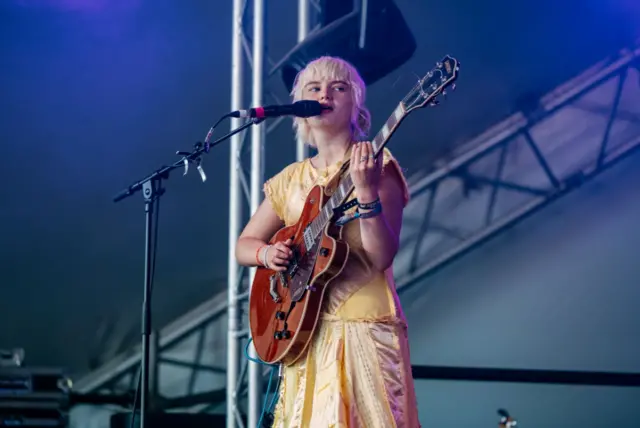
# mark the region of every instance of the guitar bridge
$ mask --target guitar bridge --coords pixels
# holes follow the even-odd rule
[[[276,303],[280,302],[281,298],[280,297],[277,293],[276,288],[277,284],[276,277],[275,275],[271,275],[269,278],[270,282],[270,288],[269,292],[271,297],[275,303]]]

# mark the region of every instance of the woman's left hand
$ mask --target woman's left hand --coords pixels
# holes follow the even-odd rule
[[[368,203],[378,198],[378,192],[382,168],[382,158],[375,159],[372,144],[369,142],[357,142],[352,150],[350,164],[350,173],[358,199],[363,203]]]

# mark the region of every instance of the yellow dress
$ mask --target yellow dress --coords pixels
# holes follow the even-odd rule
[[[344,226],[343,236],[350,246],[350,254],[344,270],[329,288],[320,322],[306,354],[294,364],[284,367],[278,402],[274,414],[274,428],[419,428],[415,393],[411,370],[406,321],[399,303],[391,268],[384,272],[377,271],[370,263],[362,247],[358,219]],[[307,160],[291,164],[264,184],[265,194],[275,211],[287,226],[295,223],[300,215],[308,192],[316,184],[324,185],[340,168],[341,163],[329,167],[324,175]],[[383,154],[384,164],[383,175],[389,167],[395,168],[402,178],[400,167],[386,148]],[[404,180],[405,206],[408,201],[408,191]]]

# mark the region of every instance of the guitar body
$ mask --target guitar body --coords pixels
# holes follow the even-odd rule
[[[249,317],[251,334],[258,357],[266,363],[281,363],[288,365],[297,361],[307,349],[317,324],[327,288],[343,269],[349,253],[349,246],[341,240],[342,227],[329,224],[310,248],[306,249],[304,234],[305,227],[319,214],[322,207],[328,198],[323,187],[315,186],[308,195],[300,218],[296,224],[281,229],[271,238],[270,243],[292,239],[291,248],[295,251],[291,266],[284,272],[278,272],[262,267],[258,267],[252,285],[249,302]]]

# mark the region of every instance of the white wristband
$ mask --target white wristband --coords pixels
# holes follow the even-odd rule
[[[262,255],[262,262],[265,267],[269,269],[270,269],[270,267],[267,261],[267,256],[268,250],[273,246],[271,245],[267,245],[264,249]]]

